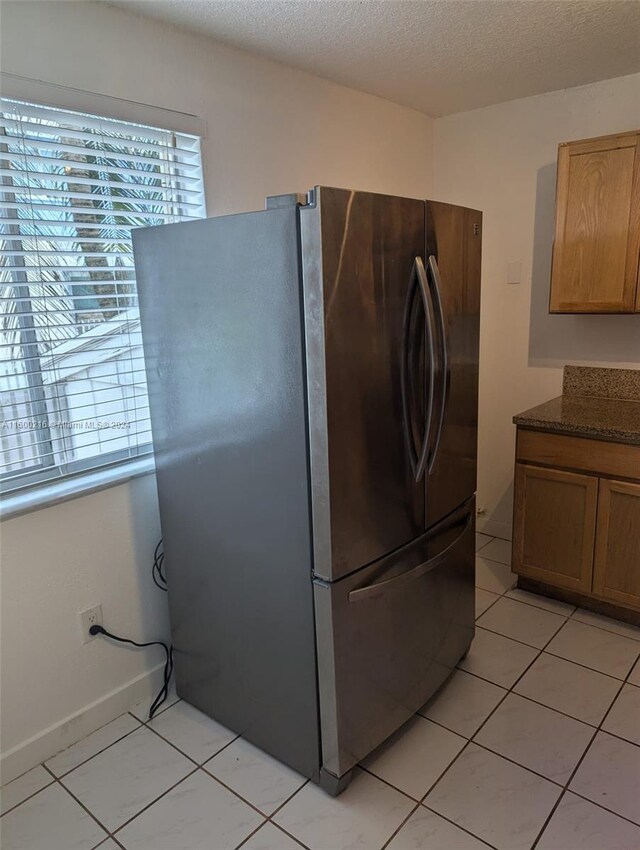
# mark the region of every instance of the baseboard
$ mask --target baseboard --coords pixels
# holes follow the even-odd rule
[[[476,519],[476,530],[487,535],[507,540],[512,540],[512,525],[509,523],[497,521],[479,516]]]
[[[131,708],[138,702],[153,698],[162,685],[164,664],[161,664],[149,671],[138,676],[72,715],[0,755],[0,774],[3,785],[70,746]]]

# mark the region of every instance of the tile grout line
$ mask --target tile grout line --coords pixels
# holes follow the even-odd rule
[[[504,634],[490,629],[483,625],[476,624],[476,628],[485,631],[503,638],[505,638],[521,645],[537,651],[542,651],[541,648]],[[563,623],[554,633],[552,637],[545,645],[545,648],[549,643],[566,623]]]
[[[566,621],[571,619],[571,615],[566,614],[562,614],[556,611],[551,611],[526,601],[511,597],[507,595],[513,588],[509,590],[504,592],[500,597],[500,599],[505,599],[517,605],[523,605],[538,611],[543,611],[552,616],[561,617]],[[481,619],[487,612],[485,610],[477,619]],[[498,600],[496,600],[490,607],[496,604]]]
[[[506,691],[500,700],[485,719],[475,731],[472,736],[468,738],[450,729],[442,724],[427,717],[424,718],[446,730],[457,734],[466,739],[464,745],[460,751],[442,772],[419,801],[416,800],[408,794],[365,768],[360,768],[395,790],[402,795],[416,804],[412,810],[405,818],[386,842],[383,846],[386,847],[399,832],[415,812],[422,806],[429,811],[433,811],[424,803],[428,795],[467,748],[469,743],[473,743],[490,752],[494,752],[489,748],[484,746],[473,739],[499,708],[510,693],[514,693],[515,695],[562,715],[593,728],[592,724],[587,723],[541,703],[522,694],[515,693],[514,689],[531,667],[540,657],[543,652],[552,657],[556,657],[568,663],[576,664],[576,665],[608,677],[620,683],[615,697],[596,728],[590,741],[568,780],[562,787],[562,792],[536,839],[532,848],[538,843],[544,832],[550,820],[565,794],[569,789],[569,785],[590,749],[599,731],[607,732],[602,727],[611,710],[618,699],[626,683],[632,686],[634,684],[628,681],[633,671],[638,659],[636,659],[628,671],[624,680],[618,678],[570,660],[546,651],[548,646],[558,633],[570,619],[580,623],[580,620],[576,620],[573,616],[578,609],[577,608],[570,614],[559,614],[526,601],[511,598],[506,595],[514,589],[512,585],[500,594],[495,594],[496,598],[479,616],[475,622],[476,627],[526,646],[537,651],[535,656],[511,686],[509,689],[502,688]],[[112,742],[73,767],[58,777],[43,762],[41,766],[52,778],[52,782],[48,783],[45,787],[30,795],[3,814],[7,814],[29,800],[37,794],[49,787],[54,783],[61,785],[67,794],[69,794],[98,824],[108,835],[99,843],[103,843],[111,838],[121,845],[114,833],[110,832],[88,808],[79,800],[75,796],[60,780],[64,778],[75,770],[103,752],[121,741],[130,735],[142,726],[146,727],[161,739],[170,745],[182,755],[195,765],[195,769],[185,776],[146,806],[139,812],[119,827],[115,832],[118,832],[134,820],[151,806],[175,788],[179,784],[195,774],[198,770],[202,771],[215,781],[228,790],[258,813],[264,819],[254,831],[241,842],[241,846],[245,843],[268,822],[286,834],[303,847],[299,839],[289,833],[285,829],[272,819],[282,808],[309,783],[305,782],[285,800],[269,815],[267,815],[215,776],[209,772],[205,765],[212,760],[241,736],[236,736],[207,759],[204,763],[200,764],[185,753],[178,747],[149,725],[148,721],[141,720],[130,712],[124,712],[129,714],[140,724],[134,729]],[[477,620],[490,610],[499,600],[504,597],[513,599],[512,600],[549,613],[554,613],[558,616],[563,617],[564,621],[558,628],[547,642],[542,648],[536,647],[519,640],[484,627],[477,624]],[[556,785],[560,784],[520,764],[496,752],[497,756],[511,762],[515,765],[536,775]],[[638,825],[629,819],[586,798],[579,794],[575,795],[614,815],[623,819],[636,826]],[[626,636],[602,627],[589,623],[583,623],[581,624],[593,627],[614,635],[625,638]],[[466,673],[491,684],[495,687],[504,687],[469,671],[463,670]],[[638,746],[637,744],[613,733],[606,733],[624,742],[633,746]],[[452,821],[449,821],[458,828],[477,838],[474,834]],[[166,707],[162,713],[176,704],[179,700]],[[449,819],[436,812],[435,814],[447,820]],[[496,592],[487,590],[486,592],[494,593]],[[630,641],[634,638],[626,638]],[[29,772],[25,771],[21,776]],[[482,590],[486,588],[476,588]],[[417,712],[419,716],[424,717]],[[569,793],[577,793],[572,791]]]
[[[307,850],[310,850],[300,839],[291,833],[280,824],[274,820],[275,817],[284,807],[292,799],[305,787],[312,781],[308,777],[304,783],[295,791],[279,806],[269,815],[267,817],[267,821],[277,828],[283,831],[287,835],[298,843]]]
[[[45,785],[23,799],[19,802],[9,808],[0,815],[0,823],[2,818],[9,814],[22,805],[30,800],[38,794],[48,788],[56,782],[56,778],[52,777],[50,782]],[[46,770],[49,775],[52,776],[51,772],[44,768],[44,764],[41,763],[35,767],[39,766]],[[19,777],[16,777],[17,780],[30,771],[27,771]],[[12,783],[7,783],[6,787]],[[29,770],[35,769],[34,767]]]
[[[179,748],[176,744],[163,735],[148,723],[141,724],[160,739],[169,745],[199,768],[203,768],[206,763],[214,758],[231,744],[235,742],[240,736],[234,734],[234,738],[229,741],[209,757],[202,763],[197,762],[197,760],[190,756],[184,751]]]
[[[385,850],[398,834],[401,831],[411,818],[420,808],[420,803],[415,803],[414,807],[410,811],[407,815],[396,828],[385,842],[381,846],[380,850]]]
[[[52,778],[49,783],[23,799],[18,803],[1,814],[0,818],[9,813],[32,798],[55,782],[65,777],[76,769],[82,766],[114,745],[123,740],[141,727],[147,725],[130,711],[124,712],[96,729],[92,732],[55,754],[45,761],[39,763],[28,769],[0,787],[5,788],[38,767],[43,768]],[[100,749],[61,774],[57,774],[46,764],[58,756],[85,740],[89,737],[127,714],[139,725]],[[179,699],[164,709],[160,714],[181,700]]]
[[[207,770],[204,766],[200,766],[200,769],[208,776],[248,805],[264,818],[268,820],[271,820],[272,815],[268,815],[261,810],[252,802],[242,796],[230,786]],[[282,805],[283,805],[287,802],[301,790],[307,784],[309,780],[307,780],[288,797]],[[280,806],[271,814],[276,814],[282,806]]]
[[[539,610],[545,611],[552,614],[563,617],[566,619],[572,619],[576,609],[573,605],[574,609],[571,613],[561,613],[560,611],[538,604],[535,601],[525,600],[508,595],[514,591],[519,590],[524,593],[530,593],[530,591],[524,591],[515,585],[502,594],[504,597],[513,601],[528,605]],[[560,603],[568,605],[570,603]]]
[[[563,791],[553,808],[546,822],[532,846],[531,850],[538,844],[550,820],[566,793],[571,793],[607,812],[619,817],[636,826],[640,825],[617,813],[588,798],[569,788],[570,784],[575,776],[593,744],[598,733],[603,732],[610,734],[603,729],[603,725],[616,702],[635,667],[640,657],[640,651],[639,656],[632,664],[624,680],[620,681],[617,677],[609,677],[621,683],[614,697],[595,730],[588,744],[567,781],[564,786]],[[619,739],[633,745],[633,742],[630,742],[623,738]],[[593,669],[591,668],[585,667],[585,669]],[[552,655],[550,652],[546,654]],[[561,659],[567,661],[569,659]],[[620,737],[614,735],[613,737]]]
[[[101,840],[103,844],[107,837],[111,837],[111,831],[107,829],[106,825],[102,823],[94,813],[84,804],[43,764],[44,769],[48,771],[54,778],[54,783],[59,785],[63,789],[65,793],[69,795],[106,833],[106,837]]]
[[[441,813],[437,812],[432,808],[428,806],[425,802],[421,802],[420,806],[424,808],[429,812],[434,814],[466,833],[477,841],[479,841],[491,850],[499,850],[496,846],[483,839],[471,832],[465,827],[462,826]]]
[[[640,634],[637,639],[613,630],[611,628],[595,623],[585,622],[577,618],[575,615],[581,611],[583,611],[596,614],[598,612],[592,612],[579,606],[573,606],[572,603],[566,603],[561,600],[555,600],[567,605],[572,605],[574,610],[568,614],[561,614],[557,611],[553,611],[540,605],[536,605],[535,602],[528,601],[517,599],[513,597],[508,597],[508,593],[513,590],[518,590],[516,583],[498,595],[500,598],[505,597],[521,603],[547,611],[549,613],[554,613],[581,624],[587,626],[601,630],[635,642],[640,644]],[[474,588],[486,591],[484,592],[496,593],[496,591],[476,584]],[[487,558],[486,559],[505,567],[511,568],[511,564],[507,564],[503,562]],[[619,621],[631,626],[635,625],[631,623],[626,623],[626,621]],[[499,600],[494,600],[489,607],[491,607]],[[480,549],[474,554],[479,555],[480,553]],[[484,610],[478,618],[483,614],[487,612]],[[522,591],[531,593],[533,591]],[[553,597],[549,597],[550,599],[554,599]],[[546,599],[548,597],[542,597]],[[538,595],[543,596],[543,594]]]
[[[592,612],[588,609],[584,609],[576,607],[573,613],[568,617],[578,623],[595,628],[599,628],[601,630],[636,642],[640,644],[640,633],[637,638],[635,637],[630,637],[630,636],[614,630],[612,628],[595,623],[587,622],[577,618],[575,615],[581,611],[585,611],[587,614],[591,613],[597,616],[597,612]],[[634,624],[630,623],[626,623],[626,621],[619,621],[633,628]],[[607,615],[599,615],[603,617]]]
[[[431,809],[426,805],[425,801],[430,793],[437,785],[444,776],[452,767],[455,763],[463,754],[468,747],[471,742],[472,744],[472,739],[465,736],[459,736],[465,738],[466,738],[464,746],[461,749],[446,767],[439,776],[436,781],[432,784],[413,810],[401,825],[402,827],[406,823],[413,813],[418,810],[419,806],[423,806],[430,811],[436,811]],[[509,694],[511,689],[503,689],[506,690],[504,694],[496,705],[476,730],[473,735],[477,734],[484,725],[500,706],[504,701]],[[466,832],[473,837],[478,839],[484,841],[484,839],[479,839],[479,837],[473,833],[469,832],[465,828],[454,822],[450,821],[452,823],[457,827],[461,829]],[[401,793],[400,789],[392,785],[384,780],[380,777],[376,776],[376,774],[372,774],[382,781],[389,785]],[[541,651],[540,650],[532,660],[531,664],[536,660],[539,655]],[[399,827],[393,835],[392,838],[398,833],[400,828]],[[383,850],[387,846],[388,842],[383,846]],[[441,817],[443,817],[437,812],[434,813]],[[476,622],[474,619],[474,627],[476,627]],[[501,599],[504,593],[499,596]],[[457,667],[453,669],[462,669]],[[495,600],[494,604],[499,600]],[[487,679],[482,681],[488,681]],[[423,719],[429,719],[428,717]],[[451,729],[446,731],[452,731]],[[449,820],[446,817],[445,820]],[[487,845],[491,847],[493,845]],[[524,675],[525,670],[522,675]],[[415,799],[410,797],[409,797],[411,799]]]
[[[230,741],[209,757],[204,763],[200,764],[150,725],[150,721],[142,721],[130,712],[123,712],[130,715],[139,723],[137,727],[83,761],[59,777],[42,762],[41,766],[51,777],[52,781],[43,788],[26,798],[6,812],[12,811],[53,784],[59,784],[98,824],[108,835],[100,841],[100,845],[110,838],[116,840],[121,847],[116,835],[140,815],[168,794],[184,781],[201,770],[212,780],[227,790],[251,808],[264,819],[259,825],[254,832],[261,828],[267,822],[271,822],[300,845],[300,841],[271,819],[294,796],[307,784],[309,780],[304,781],[271,815],[267,815],[252,803],[207,770],[204,766],[242,736],[237,735]],[[89,808],[73,794],[61,780],[83,765],[143,727],[154,733],[161,740],[168,744],[194,765],[194,769],[128,819],[115,830],[111,831],[93,814]],[[165,709],[165,711],[177,704],[178,701]]]
[[[595,672],[613,679],[616,681],[626,681],[626,677],[622,679],[616,676],[613,676],[609,673],[604,673],[594,667],[590,667],[581,663],[556,654],[545,649],[544,651],[546,655],[574,664],[584,669]]]
[[[528,667],[516,681],[511,688],[506,690],[512,691],[515,695],[528,700],[541,706],[564,716],[568,718],[584,724],[590,727],[598,729],[597,724],[591,723],[580,718],[575,717],[554,707],[545,704],[525,694],[523,694],[514,690],[520,681],[528,671]],[[556,658],[568,664],[573,664],[581,668],[598,674],[599,675],[604,676],[614,682],[619,683],[621,680],[617,677],[602,672],[586,666],[574,661],[558,656],[546,651],[546,648],[563,626],[561,626],[548,642],[546,646],[540,651],[538,656],[533,660],[532,664],[539,660],[541,655],[544,654],[550,657]],[[496,683],[477,674],[462,668],[455,668],[463,672],[472,675],[481,680],[497,687],[503,688],[503,686]],[[605,714],[600,722],[604,722],[606,715],[617,699],[621,691],[619,689],[606,711]],[[628,681],[631,674],[637,662],[634,662],[631,667],[622,685],[629,684],[635,687],[632,683]],[[631,741],[629,741],[621,736],[615,735],[615,733],[608,733],[636,746],[640,746]],[[559,615],[561,616],[565,616],[567,620],[571,618],[571,615]],[[516,640],[506,635],[501,635],[512,640]],[[449,729],[445,726],[443,727],[451,731],[456,731],[452,729]],[[474,734],[475,735],[480,730],[480,726]],[[507,591],[502,595],[506,595],[509,591]],[[485,627],[479,626],[480,629]],[[428,720],[432,718],[424,718]],[[439,721],[431,721],[436,723]],[[486,629],[484,630],[488,631],[490,630]],[[526,644],[528,646],[532,645]]]
[[[514,695],[533,703],[541,707],[554,712],[575,722],[580,723],[592,729],[596,729],[598,728],[597,724],[588,722],[573,716],[554,707],[545,704],[527,695],[526,695],[513,690]],[[619,691],[614,699],[617,699]],[[618,738],[622,736],[614,736]]]
[[[126,738],[134,732],[138,730],[144,724],[136,718],[133,718],[138,722],[138,726],[123,735],[109,744],[105,746],[98,750],[90,756],[59,775],[55,774],[53,770],[47,767],[47,768],[52,774],[56,775],[56,778],[61,779],[65,777],[76,769],[82,766],[88,762],[93,758],[99,755],[104,752],[112,746],[118,743]],[[49,761],[58,756],[53,756]],[[125,712],[124,714],[130,714],[129,712]],[[113,722],[120,718],[115,718]],[[45,767],[45,762],[41,764]],[[101,731],[99,729],[95,731]],[[66,752],[64,750],[60,752]],[[118,717],[125,716],[121,715]],[[70,749],[70,747],[66,749]]]
[[[267,817],[262,812],[232,789],[227,786],[216,777],[204,769],[204,765],[199,764],[174,744],[159,733],[146,722],[140,721],[140,725],[119,740],[122,740],[132,734],[140,728],[145,727],[163,741],[168,744],[194,765],[194,769],[187,774],[157,797],[152,800],[133,816],[127,820],[113,831],[109,831],[105,825],[101,823],[98,819],[57,777],[54,777],[55,781],[59,783],[94,819],[108,833],[108,837],[116,839],[117,837],[116,833],[120,832],[124,827],[128,825],[140,815],[161,799],[167,795],[179,785],[200,770],[202,770],[215,782],[226,788],[243,802],[247,804],[263,817]],[[207,761],[212,759],[228,746],[241,736],[236,736],[210,757]],[[43,764],[43,767],[53,776],[52,772]],[[73,770],[65,774],[66,778]],[[110,747],[108,747],[100,752],[103,752]],[[178,704],[174,702],[172,705]],[[116,741],[111,746],[115,745]],[[95,753],[96,756],[100,753]],[[83,764],[87,763],[88,759]],[[260,826],[264,824],[264,822]]]
[[[193,763],[210,778],[235,796],[259,814],[264,819],[252,833],[244,839],[243,844],[252,835],[264,826],[265,822],[270,822],[303,846],[297,838],[289,833],[272,818],[311,780],[303,778],[302,785],[291,794],[269,815],[262,811],[253,803],[212,773],[206,766],[232,744],[243,736],[237,735],[218,750],[200,765],[176,745],[149,724],[153,721],[147,721],[142,724],[161,739],[170,745]],[[168,793],[168,790],[154,800],[147,808],[155,803]],[[143,809],[126,823],[129,823],[146,809]],[[184,778],[180,782],[197,772],[197,769]],[[176,787],[175,784],[169,791]]]
[[[127,826],[161,799],[165,797],[179,785],[197,773],[200,767],[196,767],[168,788],[160,795],[147,804],[135,814],[133,815],[111,832],[110,831],[110,836],[117,839],[117,834],[123,830]]]
[[[428,796],[431,792],[437,785],[447,772],[452,768],[455,763],[463,754],[468,747],[472,742],[477,746],[483,746],[478,744],[472,740],[480,731],[493,715],[499,708],[506,699],[520,679],[527,671],[529,668],[537,659],[541,654],[543,650],[539,649],[536,647],[531,647],[527,644],[522,644],[530,647],[528,648],[536,649],[537,653],[522,673],[516,680],[509,689],[504,689],[505,693],[483,721],[478,727],[470,738],[466,738],[465,744],[443,771],[434,783],[432,784],[412,811],[402,823],[396,830],[391,837],[387,843],[383,846],[383,850],[388,846],[388,844],[406,823],[413,814],[421,805],[425,808],[430,811],[434,811],[434,813],[440,817],[444,817],[443,816],[428,807],[425,802]],[[448,821],[474,838],[475,838],[484,842],[488,847],[493,847],[475,834],[470,832],[463,827],[453,821]],[[503,598],[508,591],[513,588],[509,588],[497,597],[489,608],[496,604],[499,599]],[[481,679],[499,687],[501,687],[495,683],[478,676],[477,678]],[[545,646],[553,639],[559,630],[562,626],[559,627],[559,628],[549,640]],[[481,626],[477,626],[477,617],[474,621],[474,628],[482,628]],[[399,789],[389,783],[385,783],[396,789],[394,790],[401,791]],[[518,766],[523,769],[527,770],[529,769],[521,765],[516,765]],[[482,747],[488,751],[493,752],[487,748]],[[498,754],[494,754],[499,757],[503,757]],[[443,726],[448,731],[454,731],[450,730]],[[453,669],[463,669],[457,667]],[[474,590],[475,590],[477,586],[474,586]],[[431,718],[423,718],[429,720]],[[377,777],[375,778],[381,779],[381,777]],[[444,818],[445,820],[449,820],[448,818]],[[491,631],[486,629],[485,629],[485,631]],[[500,635],[504,638],[506,636]],[[522,642],[516,641],[520,644]],[[463,672],[469,672],[464,670],[463,670]],[[430,722],[436,722],[435,720]],[[465,736],[459,736],[462,737],[467,737]],[[512,762],[516,764],[518,763]]]
[[[536,661],[541,655],[546,647],[553,639],[557,633],[564,625],[564,622],[562,627],[561,625],[559,628],[549,640],[542,649],[530,647],[538,650],[536,655],[512,684],[506,691],[504,695],[501,699],[488,715],[485,719],[479,726],[476,730],[471,738],[469,738],[467,743],[460,752],[450,764],[447,768],[447,772],[452,767],[455,762],[459,759],[467,748],[470,743],[474,743],[475,746],[478,746],[495,755],[499,758],[506,758],[500,754],[495,753],[491,750],[472,740],[472,739],[476,737],[481,730],[486,724],[490,719],[497,711],[511,693],[514,693],[513,689]],[[521,765],[509,759],[504,759],[516,765],[522,769],[534,774],[534,775],[541,776],[538,774],[523,765]],[[477,834],[471,833],[473,837],[483,841],[485,839],[481,839]],[[552,780],[550,780],[546,777],[540,777],[547,781],[552,782]],[[435,788],[434,784],[428,793]],[[544,829],[547,821],[543,825],[542,829]],[[561,797],[563,792],[560,793],[559,798]],[[551,783],[556,785],[557,788],[557,783]],[[564,621],[568,620],[568,616]],[[438,781],[439,782],[442,777],[442,775]],[[454,825],[459,826],[458,823]],[[495,682],[491,684],[496,684]],[[426,799],[427,794],[424,799]]]
[[[586,726],[597,731],[598,727],[593,723],[589,723],[559,710],[553,707],[547,705],[519,692],[513,691],[513,695],[546,709],[549,711],[554,712],[568,719]],[[417,712],[418,716],[433,723],[443,729],[454,734],[456,734],[461,737],[466,737],[466,736],[452,728],[447,726],[442,722]],[[606,729],[601,729],[609,735],[631,745],[632,746],[640,748],[640,745]],[[495,752],[489,747],[478,742],[474,741],[474,743],[478,743],[478,745],[490,750],[491,752]],[[473,741],[473,737],[479,732],[481,727],[477,727],[479,728],[474,732],[472,738],[468,739]],[[504,697],[501,698],[500,703],[511,693],[508,690]],[[482,681],[492,684],[496,687],[502,687],[483,679]],[[614,699],[614,703],[620,693],[620,689]],[[613,707],[613,702],[612,702],[609,707]],[[468,671],[460,671],[465,673]],[[503,687],[502,690],[506,690]]]
[[[536,655],[512,684],[500,701],[489,714],[476,730],[473,735],[471,739],[469,739],[469,743],[471,743],[472,739],[476,737],[489,720],[496,712],[499,708],[504,702],[511,693],[514,693],[513,689],[520,681],[537,660],[541,656],[545,649],[553,639],[557,633],[565,625],[563,624],[554,634],[545,645],[542,649],[540,649]],[[547,821],[545,819],[540,835],[546,826]],[[522,765],[518,765],[521,769],[529,770]],[[476,746],[483,746],[481,745],[474,741]],[[504,758],[500,754],[496,754],[500,758]],[[560,793],[559,800],[562,795],[563,792]],[[566,617],[565,622],[569,619]],[[494,752],[485,748],[490,752]],[[518,763],[512,762],[516,765]],[[480,836],[473,836],[476,837]]]
[[[440,781],[448,770],[464,751],[470,742],[470,739],[465,739],[465,743],[461,749],[440,773],[427,789],[420,799],[416,799],[401,789],[366,768],[360,768],[409,799],[416,804],[406,817],[382,846],[381,850],[385,850],[389,844],[405,825],[415,812],[423,808],[429,811],[433,811],[424,804],[424,800]],[[453,824],[457,827],[471,836],[477,838],[465,828],[457,824]],[[433,812],[440,817],[444,817],[435,812]],[[494,850],[492,845],[487,845]]]
[[[564,618],[565,622],[559,627],[542,649],[546,654],[565,661],[576,664],[584,669],[591,670],[614,679],[619,682],[621,678],[612,675],[608,673],[604,673],[600,670],[572,660],[548,651],[547,648],[553,639],[570,620],[572,620],[585,626],[589,626],[630,641],[634,642],[633,638],[629,638],[626,636],[588,623],[583,623],[578,620],[574,620],[573,615],[564,615],[557,612],[552,612],[547,609],[540,608],[537,610],[542,610],[555,614]],[[498,602],[498,598],[492,604],[475,619],[475,627],[483,630],[529,647],[535,649],[539,649],[539,648],[511,636],[490,629],[485,626],[480,624],[479,621],[486,612]],[[520,604],[528,605],[531,607],[537,608],[538,606],[519,600],[511,599],[513,598],[507,596],[508,592],[514,588],[510,588],[501,594],[499,598],[509,598],[513,601],[520,602]],[[638,654],[639,657],[633,663],[630,671],[625,675],[625,681],[633,670],[640,657],[640,641],[635,641],[635,643],[639,643]],[[476,589],[484,590],[484,588],[479,588],[476,585]],[[456,668],[460,670],[464,668]]]
[[[430,808],[425,802],[428,795],[458,759],[462,756],[464,752],[471,743],[524,770],[537,776],[561,789],[561,793],[544,823],[532,846],[531,850],[540,839],[547,825],[560,802],[565,794],[569,790],[568,786],[579,766],[589,750],[598,731],[598,727],[594,727],[590,724],[584,724],[595,730],[591,737],[587,746],[566,782],[562,784],[519,763],[508,757],[494,751],[473,739],[480,732],[483,727],[498,710],[511,692],[518,696],[523,696],[516,693],[512,690],[526,673],[530,667],[540,656],[543,650],[540,650],[537,656],[531,662],[514,683],[511,689],[505,690],[505,694],[474,732],[471,738],[467,738],[464,746],[430,787],[418,804],[396,830],[388,841],[383,847],[387,847],[388,843],[396,836],[401,829],[420,806],[424,807],[447,820],[458,828],[466,832],[473,837],[484,842],[487,846],[492,847],[488,842],[463,827],[455,822],[450,820],[436,811]],[[368,770],[367,771],[386,784],[413,800],[415,799],[397,787]],[[621,686],[618,690],[616,696],[607,710],[601,721],[602,724],[619,695],[625,682],[620,682]],[[429,718],[424,718],[436,724],[447,731],[453,732],[455,731]],[[611,813],[611,811],[596,803],[593,804],[599,808]],[[617,815],[617,813],[612,813],[635,825],[636,824],[623,816]],[[551,711],[555,711],[555,709],[539,704],[543,707]],[[571,719],[580,722],[576,718],[572,718],[568,715],[564,715]],[[457,732],[460,737],[466,737]],[[591,802],[587,798],[581,798]],[[630,669],[628,676],[632,673]],[[553,635],[549,640],[553,640]],[[577,797],[582,795],[576,794]],[[528,699],[526,696],[522,698]],[[528,701],[535,702],[533,700]]]
[[[564,796],[570,791],[570,785],[591,748],[601,728],[622,690],[625,682],[622,681],[616,695],[595,730],[589,742],[570,775],[568,779],[564,785],[562,793],[556,802],[532,846],[531,850],[533,850],[539,842],[559,805]],[[610,811],[604,807],[600,807],[606,811]]]
[[[597,727],[596,727],[590,740],[572,772],[563,787],[563,789],[536,838],[531,848],[533,850],[540,840],[552,817],[560,803],[561,800],[569,789],[570,784],[591,747],[597,735],[621,692],[627,679],[633,670],[637,662],[637,658],[631,666],[625,678],[621,683],[615,696]],[[538,655],[533,660],[518,678],[512,685],[508,693],[514,693],[518,696],[521,696],[512,689],[514,689],[538,658],[542,655],[558,633],[572,617],[572,615],[567,617],[564,624],[554,634],[540,651]],[[559,656],[554,656],[553,653],[547,652],[547,654],[553,657],[561,657]],[[473,736],[477,735],[484,724],[479,728]],[[569,659],[561,659],[573,664],[574,662],[570,662]],[[543,777],[549,781],[554,781],[547,778],[547,777]],[[610,677],[619,681],[616,677]],[[602,807],[601,807],[606,811],[611,811]],[[506,699],[506,695],[505,697],[500,704]],[[593,669],[586,667],[585,665],[585,669]],[[598,672],[602,671],[594,671]]]
[[[241,843],[234,848],[234,850],[240,850],[261,830],[268,824],[271,824],[275,828],[281,831],[290,838],[297,844],[305,850],[309,850],[308,846],[303,844],[301,841],[278,825],[269,818],[265,819],[259,826],[243,839]]]
[[[542,838],[553,817],[567,793],[567,786],[563,787],[559,796],[545,819],[541,828],[531,845],[530,850],[534,850]]]

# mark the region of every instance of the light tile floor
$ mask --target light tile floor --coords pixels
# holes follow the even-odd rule
[[[93,850],[296,850],[483,850],[640,850],[640,629],[513,588],[508,542],[478,534],[477,539],[477,630],[472,649],[442,689],[409,723],[364,762],[346,791],[337,800],[174,696],[152,723],[147,722],[141,705],[1,789],[0,844],[4,850]]]

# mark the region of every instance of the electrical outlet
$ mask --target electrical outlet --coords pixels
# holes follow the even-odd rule
[[[80,622],[82,643],[85,644],[94,639],[97,636],[89,634],[89,629],[94,625],[103,625],[101,605],[97,605],[80,613]]]

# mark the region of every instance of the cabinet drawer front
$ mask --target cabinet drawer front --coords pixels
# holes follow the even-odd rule
[[[602,479],[600,483],[593,589],[595,594],[606,600],[640,610],[640,484]]]
[[[521,462],[534,463],[624,478],[640,479],[640,447],[624,444],[529,430],[518,428],[516,459]]]
[[[587,593],[591,591],[593,553],[598,487],[598,480],[590,476],[526,465],[516,463],[514,522],[513,566],[515,572],[543,582]]]

